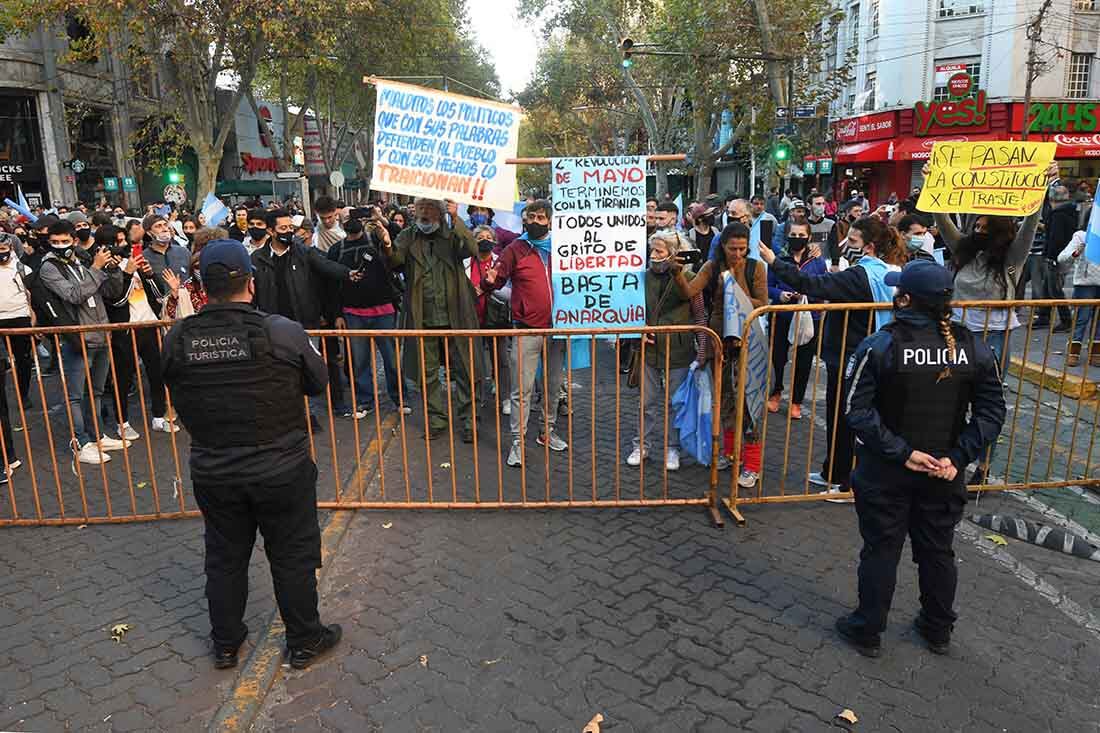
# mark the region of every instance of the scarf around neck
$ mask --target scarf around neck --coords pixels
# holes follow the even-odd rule
[[[874,301],[878,303],[893,303],[894,288],[885,283],[885,277],[888,271],[886,263],[876,257],[865,255],[859,259],[857,266],[864,269],[867,273],[869,284]],[[889,310],[875,310],[876,331],[890,322],[893,313]]]

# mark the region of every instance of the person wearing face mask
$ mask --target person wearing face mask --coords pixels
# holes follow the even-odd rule
[[[852,224],[848,235],[851,242],[860,247],[862,254],[858,264],[842,271],[811,275],[804,272],[794,263],[779,259],[770,249],[762,246],[759,253],[777,279],[798,293],[833,303],[891,303],[894,289],[884,283],[886,275],[891,269],[889,263],[897,259],[898,241],[888,227],[875,217],[865,217]],[[844,364],[865,336],[889,322],[890,312],[857,310],[842,318],[827,317],[822,335],[821,356],[827,371],[826,394],[826,422],[827,442],[821,472],[810,473],[809,483],[822,487],[829,493],[839,493],[849,487],[853,452],[853,437],[839,410]],[[849,504],[850,499],[836,499]]]
[[[823,259],[810,253],[810,224],[791,221],[788,225],[789,231],[785,245],[785,254],[779,256],[780,260],[793,266],[808,275],[823,275],[827,273],[827,267]],[[768,398],[767,409],[774,414],[779,411],[783,388],[784,373],[792,347],[787,338],[794,314],[786,312],[777,314],[775,321],[775,337],[772,341],[772,365],[775,372],[772,393]],[[797,420],[802,418],[802,405],[811,372],[819,336],[820,312],[815,311],[810,313],[814,329],[814,338],[806,344],[796,347],[795,370],[791,390],[791,418]],[[768,287],[770,302],[776,305],[798,304],[802,295],[778,277],[772,267],[768,269]],[[821,303],[819,298],[808,298],[809,303]]]
[[[122,278],[119,269],[107,267],[115,261],[107,248],[96,249],[90,267],[85,267],[76,255],[74,239],[75,229],[69,221],[57,221],[49,227],[50,252],[43,260],[38,274],[47,292],[46,308],[53,326],[75,325],[94,326],[109,323],[105,302],[118,298],[122,290]],[[102,394],[110,366],[105,331],[92,330],[82,335],[63,336],[60,352],[72,422],[74,459],[80,463],[99,464],[111,460],[106,451],[122,449],[128,442],[105,436],[94,435],[93,416],[99,414]],[[85,390],[89,378],[92,384],[90,393]]]
[[[486,280],[490,288],[495,289],[510,281],[512,316],[517,328],[543,329],[553,327],[553,294],[551,284],[551,204],[545,200],[535,200],[525,208],[527,231],[504,250],[496,266],[487,271]],[[546,389],[541,405],[543,414],[537,424],[546,428],[538,432],[537,443],[557,452],[565,451],[569,445],[554,431],[558,413],[555,401],[545,395],[559,395],[564,374],[563,369],[566,343],[564,339],[548,339],[542,336],[517,336],[514,340],[510,365],[512,384],[510,424],[513,439],[506,465],[513,467],[522,467],[525,453],[521,444],[525,438],[537,368],[545,348],[545,367]]]
[[[387,232],[382,237],[383,251],[391,268],[404,268],[406,290],[403,296],[402,329],[473,330],[478,328],[475,292],[463,270],[462,263],[465,258],[478,256],[478,247],[474,237],[458,214],[458,203],[418,197],[414,202],[413,223],[391,242]],[[448,435],[448,405],[438,375],[440,366],[446,366],[443,338],[447,339],[451,373],[446,376],[446,381],[454,381],[458,386],[451,393],[454,418],[460,423],[463,442],[473,442],[473,431],[470,384],[477,378],[469,357],[471,351],[468,337],[442,336],[423,340],[424,369],[422,373],[418,347],[403,348],[403,373],[421,385],[427,405],[429,425],[425,426],[430,439]]]
[[[180,280],[170,271],[165,271],[165,279],[170,291],[164,307],[163,315],[166,320],[178,320],[200,312],[208,300],[205,289],[202,285],[199,263],[201,252],[207,243],[220,239],[229,239],[227,230],[220,227],[202,227],[195,232],[191,251],[191,269],[188,278]]]
[[[149,215],[142,222],[142,227],[148,235],[149,245],[143,250],[143,256],[151,268],[159,290],[166,293],[169,289],[163,278],[163,272],[170,268],[177,277],[185,277],[190,268],[190,252],[175,241],[174,234],[166,218],[158,215]]]
[[[248,235],[249,221],[249,208],[242,204],[238,204],[233,207],[234,219],[228,229],[230,238],[243,242]]]
[[[481,226],[488,226],[493,230],[497,245],[497,253],[517,238],[518,234],[498,226],[494,222],[494,213],[493,209],[486,207],[469,206],[468,211],[469,219],[468,226],[472,232]]]
[[[334,308],[336,329],[371,330],[393,330],[397,327],[395,304],[399,298],[392,275],[378,243],[377,232],[381,230],[388,232],[382,224],[373,225],[369,233],[361,219],[352,218],[343,226],[348,238],[329,248],[327,259],[363,273],[360,281],[343,280],[336,287]],[[375,395],[375,371],[370,338],[352,337],[350,341],[351,359],[347,366],[355,371],[348,377],[356,385],[355,405],[348,405],[342,413],[360,420],[375,409],[375,400],[383,404],[381,391]],[[394,410],[410,414],[411,408],[402,405],[398,382],[394,339],[390,337],[375,337],[374,350],[382,359],[385,377],[385,389]],[[342,389],[339,401],[334,390],[334,402],[342,402]],[[330,384],[335,380],[330,371]]]
[[[19,241],[15,235],[0,232],[0,329],[29,328],[36,325],[37,319],[32,307],[30,285],[37,275],[17,257]],[[30,336],[12,336],[10,338],[12,360],[15,371],[15,383],[26,409],[30,403],[30,381],[33,363],[32,352],[33,344]],[[10,462],[15,449],[9,440],[7,447]],[[6,411],[6,405],[0,405],[0,418]],[[0,349],[4,348],[4,342],[0,339]],[[0,393],[0,402],[4,401],[4,396]]]
[[[164,378],[191,442],[189,462],[194,495],[205,521],[206,591],[213,644],[213,667],[225,670],[237,666],[239,649],[249,635],[243,619],[247,602],[249,563],[259,528],[270,563],[276,599],[285,627],[288,662],[293,669],[304,669],[340,642],[341,626],[320,623],[316,571],[321,565],[320,531],[317,519],[316,466],[312,458],[302,398],[323,395],[328,379],[326,367],[299,323],[254,308],[253,262],[261,250],[250,257],[241,243],[226,239],[213,241],[203,247],[199,261],[201,278],[210,301],[199,313],[175,323],[164,338]],[[290,213],[277,209],[276,228],[293,236]]]
[[[956,617],[954,605],[959,567],[952,548],[955,527],[961,519],[966,501],[965,468],[995,442],[1004,424],[1006,407],[1000,373],[993,353],[974,333],[952,322],[950,302],[954,285],[951,273],[933,262],[919,261],[887,276],[886,285],[895,287],[892,322],[861,342],[847,363],[843,418],[857,438],[858,463],[852,476],[859,530],[864,543],[858,562],[858,608],[836,620],[836,631],[863,656],[876,657],[881,654],[881,638],[892,603],[899,560],[908,535],[918,572],[921,608],[912,625],[933,654],[947,654]]]
[[[772,238],[770,245],[775,251],[783,251],[787,241],[787,234],[789,223],[794,222],[800,224],[807,224],[807,205],[800,199],[793,199],[789,206],[787,219],[776,226]]]
[[[648,457],[653,439],[661,436],[666,392],[671,395],[679,388],[697,355],[696,341],[690,332],[678,332],[663,336],[646,335],[645,367],[642,371],[644,382],[643,424],[644,434],[633,437],[633,448],[625,462],[631,466],[638,466]],[[691,298],[685,294],[672,271],[672,262],[682,250],[691,247],[685,236],[678,233],[665,231],[654,234],[649,240],[649,266],[645,274],[646,324],[650,326],[687,325],[698,322],[703,315],[703,299],[700,293]],[[663,458],[668,471],[680,469],[679,431],[670,425],[667,450]],[[688,282],[695,276],[686,271],[683,281]]]
[[[905,241],[908,255],[910,260],[922,259],[934,261],[934,238],[928,233],[926,224],[921,216],[911,214],[902,217],[897,224],[897,229]]]
[[[269,234],[266,222],[267,211],[260,208],[256,208],[249,211],[248,216],[248,226],[246,236],[242,242],[250,254],[266,246],[269,242]]]
[[[140,374],[134,355],[135,349],[149,381],[148,395],[152,408],[151,430],[173,434],[179,429],[167,415],[166,395],[161,375],[161,357],[157,328],[146,327],[129,330],[116,330],[111,333],[112,350],[115,363],[114,376],[118,388],[116,397],[108,400],[119,438],[136,441],[141,435],[130,425],[130,392]],[[159,320],[168,289],[161,278],[154,277],[152,269],[142,253],[136,253],[130,248],[118,246],[114,226],[97,231],[93,250],[107,249],[112,251],[114,262],[108,265],[108,270],[121,270],[122,290],[119,298],[107,301],[108,318],[113,323],[151,323]]]
[[[478,246],[478,256],[465,259],[462,265],[473,286],[477,297],[476,305],[480,327],[484,329],[503,329],[512,328],[512,318],[510,308],[511,287],[507,285],[491,291],[485,281],[488,271],[497,265],[499,257],[496,251],[498,247],[495,229],[486,225],[481,225],[472,230]],[[504,415],[511,415],[510,395],[511,387],[509,364],[510,338],[485,339],[485,353],[479,371],[484,374],[481,403],[487,402],[494,388],[501,404],[499,408]],[[496,360],[494,365],[494,342]]]
[[[716,209],[708,208],[702,203],[694,203],[689,208],[689,213],[694,225],[687,233],[687,238],[692,248],[709,253],[714,243],[718,237],[718,233],[713,226]]]
[[[822,253],[832,252],[836,245],[836,221],[827,215],[827,200],[821,193],[814,193],[810,199],[810,206],[807,218],[811,231],[811,244],[816,244]]]

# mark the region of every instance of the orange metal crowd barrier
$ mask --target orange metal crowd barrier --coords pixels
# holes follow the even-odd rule
[[[1071,367],[1064,357],[1079,320],[1091,308],[1100,307],[1100,300],[1014,300],[986,302],[960,302],[953,305],[976,333],[986,343],[1000,338],[990,326],[995,316],[1016,310],[1019,326],[1010,330],[999,363],[1005,386],[1007,418],[996,445],[987,450],[977,482],[968,486],[971,491],[1014,490],[1100,485],[1100,468],[1093,460],[1100,406],[1095,384],[1100,378],[1100,363],[1090,369],[1089,339],[1085,339],[1081,363]],[[739,507],[750,504],[852,499],[852,492],[828,493],[819,485],[811,484],[808,476],[835,458],[835,446],[827,444],[826,433],[830,422],[833,433],[843,417],[839,398],[832,411],[826,411],[825,389],[826,371],[821,360],[821,334],[828,319],[843,318],[845,336],[852,315],[890,309],[890,304],[849,304],[774,305],[756,309],[745,322],[741,338],[748,339],[754,323],[762,320],[766,325],[768,360],[763,393],[767,397],[776,392],[788,396],[776,414],[765,408],[758,429],[752,430],[746,410],[746,389],[749,384],[749,351],[743,348],[736,366],[736,423],[722,427],[734,430],[733,468],[728,483],[728,494],[722,501],[740,524],[745,521]],[[817,313],[820,317],[817,339],[811,346],[812,369],[798,420],[789,397],[800,354],[776,325],[783,313]],[[757,483],[749,489],[738,484],[743,447],[749,432],[759,443],[764,459]],[[777,340],[786,345],[788,378],[776,385],[770,357]],[[1069,307],[1072,319],[1068,333],[1054,333],[1057,307]],[[1047,309],[1050,313],[1049,326],[1035,327],[1033,316]],[[837,376],[837,392],[842,395],[843,367]],[[867,333],[871,332],[875,319],[867,316]],[[850,347],[845,337],[842,352]]]
[[[332,375],[362,373],[351,347],[358,340],[373,365],[370,394],[362,395],[355,379],[350,380],[342,399],[332,381],[324,395],[303,401],[312,416],[308,437],[319,472],[320,508],[448,508],[705,506],[721,524],[716,498],[717,470],[684,459],[682,468],[670,472],[664,460],[673,430],[669,396],[680,385],[661,380],[660,408],[647,464],[625,466],[635,435],[646,436],[645,378],[638,389],[628,388],[620,367],[627,349],[640,349],[642,370],[669,370],[669,342],[679,334],[718,342],[712,331],[687,325],[633,329],[577,331],[525,330],[459,331],[311,331]],[[0,490],[0,526],[99,523],[196,516],[198,512],[189,488],[187,432],[154,432],[149,379],[139,357],[139,332],[152,328],[160,345],[167,323],[121,324],[95,329],[80,327],[0,330],[11,355],[14,340],[28,337],[60,350],[63,339],[75,339],[86,358],[93,331],[108,332],[109,371],[100,410],[84,416],[89,433],[114,437],[125,401],[138,439],[111,452],[112,460],[96,465],[75,460],[73,410],[66,397],[69,374],[49,374],[34,347],[29,389],[24,396],[17,387],[22,366],[14,362],[4,383],[11,417],[12,441],[0,437],[0,452],[6,464],[23,461]],[[509,415],[503,414],[505,384],[513,368],[524,371],[523,350],[509,367],[509,345],[519,336],[539,338],[538,359],[545,364],[554,343],[564,343],[565,374],[560,395],[547,395],[552,381],[543,369],[533,390],[530,423],[518,425],[523,467],[506,465],[512,439]],[[395,346],[396,400],[387,395],[380,356],[386,339]],[[551,415],[560,415],[557,431],[568,447],[557,453],[527,437],[548,432]],[[711,450],[717,454],[720,386],[716,379],[712,388]],[[119,373],[131,364],[140,364],[133,394],[120,394]],[[663,363],[647,364],[646,355],[664,340]],[[94,379],[85,357],[81,377],[90,391]],[[441,395],[442,417],[427,398],[434,389]],[[363,419],[354,419],[355,405],[370,411]],[[433,417],[446,425],[441,431],[431,431]],[[167,418],[173,417],[170,396],[165,394]],[[469,363],[475,379],[464,378]],[[521,392],[517,408],[527,408]]]

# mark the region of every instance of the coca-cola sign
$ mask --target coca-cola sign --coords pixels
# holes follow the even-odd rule
[[[1059,134],[1054,136],[1054,141],[1061,145],[1072,146],[1100,146],[1100,134],[1087,135]]]
[[[849,143],[891,138],[896,135],[896,112],[884,112],[841,120],[834,124],[834,135],[837,141],[843,143]]]

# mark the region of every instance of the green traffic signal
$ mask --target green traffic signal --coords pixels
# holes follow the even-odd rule
[[[634,62],[631,58],[624,58],[621,63],[621,64],[624,69],[628,69],[632,67]]]
[[[167,179],[170,184],[179,184],[183,180],[183,176],[178,170],[174,169],[170,169],[167,173]]]
[[[789,140],[784,137],[779,137],[774,143],[772,149],[772,158],[778,163],[784,163],[790,160],[792,156],[792,148]]]

